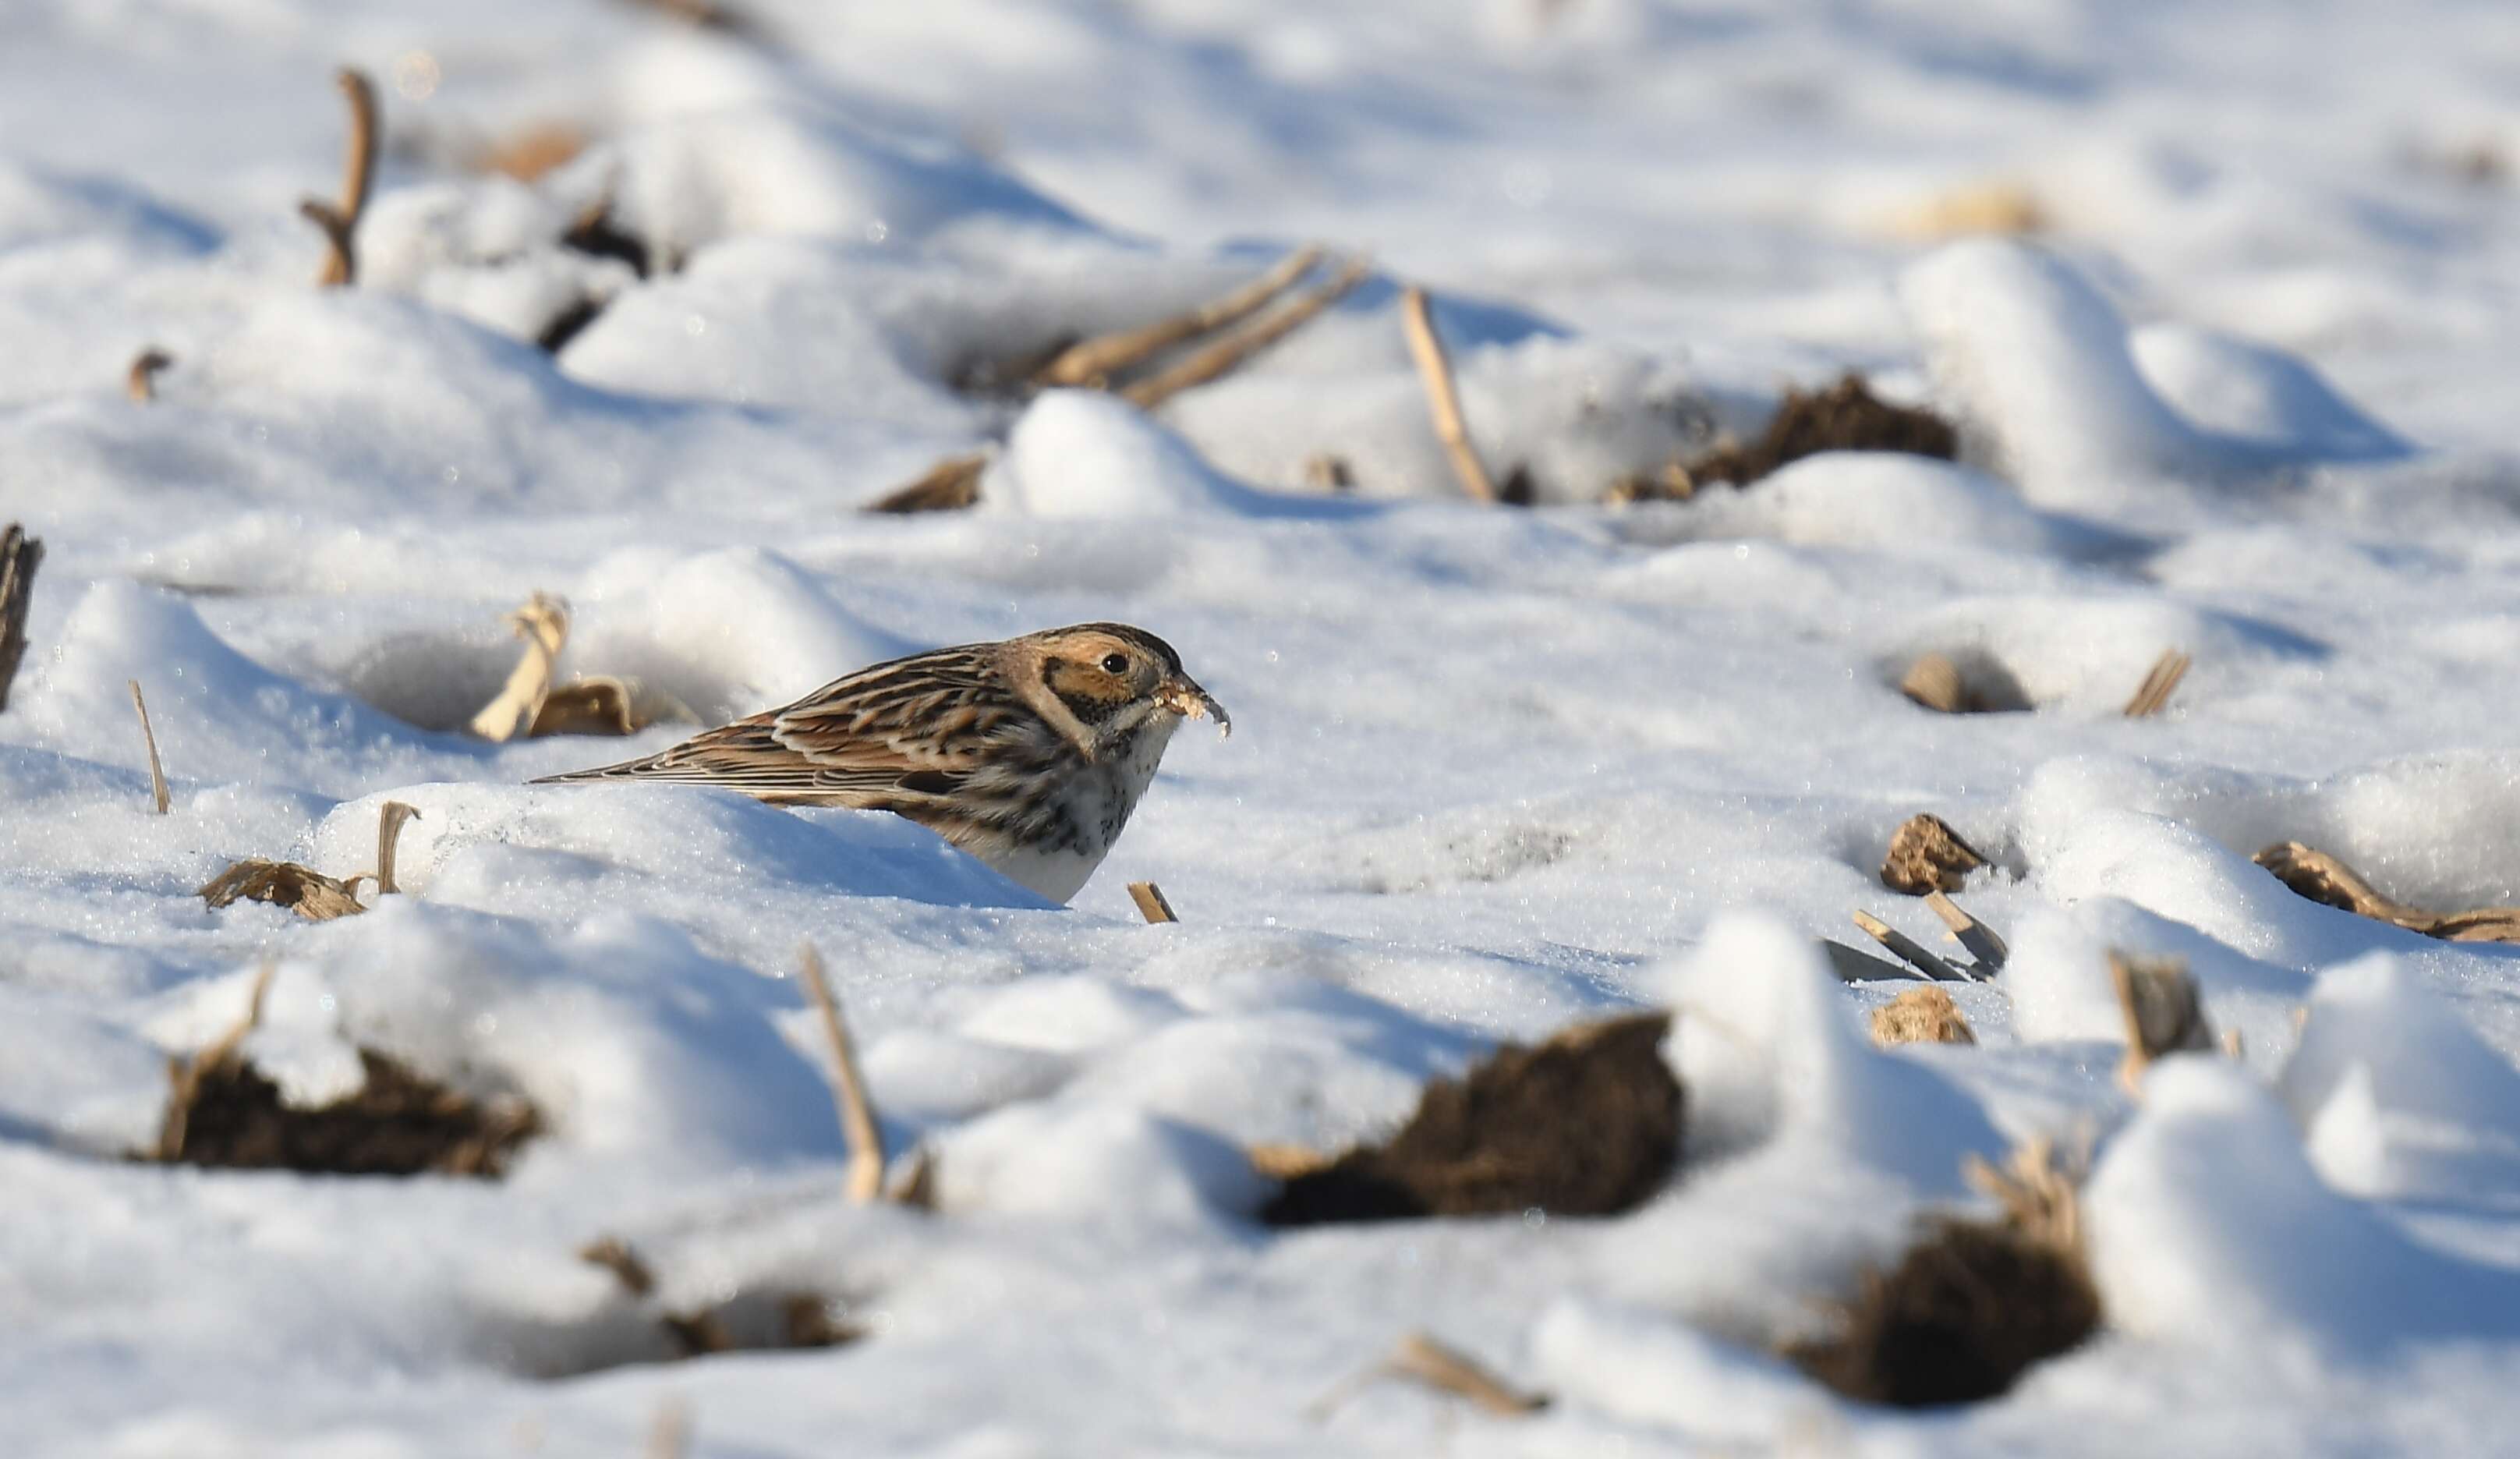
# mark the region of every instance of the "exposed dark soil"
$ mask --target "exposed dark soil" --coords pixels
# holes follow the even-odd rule
[[[1678,1163],[1684,1091],[1659,1053],[1671,1017],[1658,1011],[1579,1026],[1533,1047],[1508,1046],[1459,1080],[1438,1080],[1427,1087],[1413,1118],[1385,1143],[1350,1151],[1325,1166],[1293,1176],[1261,1214],[1272,1225],[1521,1212],[1533,1208],[1563,1215],[1612,1214],[1634,1208],[1662,1188]]]
[[[1868,1273],[1837,1335],[1789,1349],[1787,1355],[1820,1382],[1850,1398],[1895,1406],[1923,1407],[1979,1401],[2004,1393],[2030,1366],[2077,1347],[2100,1326],[2101,1304],[2087,1269],[2077,1256],[2000,1222],[1942,1219],[1892,1269]]]
[[[1791,389],[1758,439],[1750,443],[1725,442],[1684,466],[1688,480],[1700,487],[1716,479],[1746,486],[1795,460],[1835,449],[1901,452],[1949,460],[1958,455],[1958,437],[1954,426],[1931,411],[1888,404],[1871,394],[1862,378],[1849,374],[1820,392]]]
[[[298,1109],[283,1104],[278,1086],[244,1060],[230,1059],[202,1072],[193,1085],[176,1149],[159,1157],[167,1162],[208,1166],[288,1169],[311,1173],[408,1175],[426,1172],[499,1177],[520,1146],[543,1129],[540,1113],[521,1100],[478,1101],[419,1075],[389,1056],[362,1048],[367,1084],[355,1095],[316,1109]]]

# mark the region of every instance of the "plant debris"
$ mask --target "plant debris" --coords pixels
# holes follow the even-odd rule
[[[2217,1042],[2203,1012],[2199,990],[2182,958],[2138,958],[2113,951],[2109,955],[2111,977],[2128,1028],[2128,1052],[2120,1070],[2120,1082],[2131,1091],[2138,1087],[2142,1074],[2152,1062],[2177,1052],[2213,1050]]]
[[[1984,980],[1977,972],[1952,964],[1868,913],[1857,909],[1851,916],[1857,927],[1922,978],[1936,981]]]
[[[1158,886],[1150,881],[1128,884],[1128,891],[1145,921],[1149,924],[1177,923],[1179,919]]]
[[[338,881],[297,863],[248,858],[236,863],[197,889],[211,909],[221,909],[245,898],[281,905],[312,921],[332,920],[365,911],[356,896],[358,877]]]
[[[639,278],[646,279],[652,274],[652,251],[645,240],[614,222],[611,215],[611,198],[606,197],[583,211],[560,240],[561,247],[591,256],[615,259],[627,263]]]
[[[1412,284],[1401,293],[1401,313],[1410,351],[1427,397],[1434,429],[1465,496],[1476,502],[1496,502],[1500,493],[1469,438],[1451,363],[1431,316],[1424,290]]]
[[[2520,943],[2520,907],[2490,907],[2439,914],[2386,897],[2340,859],[2294,841],[2264,847],[2253,858],[2292,890],[2309,899],[2444,940]]]
[[[1935,891],[1954,892],[1960,890],[1966,874],[1986,866],[1989,861],[1942,819],[1929,813],[1918,813],[1902,824],[1892,837],[1878,877],[1889,889],[1919,896]]]
[[[2131,718],[2149,717],[2163,710],[2192,662],[2188,655],[2174,649],[2167,652],[2157,661],[2123,710],[2124,715]]]
[[[2006,1207],[1999,1221],[1937,1216],[1895,1265],[1863,1274],[1856,1299],[1841,1310],[1836,1330],[1825,1338],[1788,1345],[1786,1356],[1835,1392],[1863,1401],[1908,1408],[1981,1401],[2004,1393],[2031,1365],[2074,1349],[2099,1329],[2103,1311],[2082,1246],[2075,1172],[2058,1169],[2045,1140],[2019,1149],[2006,1172],[1974,1161],[1967,1175]]]
[[[126,373],[126,396],[135,403],[151,403],[156,397],[156,377],[175,362],[173,356],[161,348],[150,346],[135,356]]]
[[[42,540],[27,535],[20,524],[12,522],[0,530],[0,710],[5,710],[11,686],[26,648],[24,626],[29,607],[32,583],[45,552]]]
[[[1926,893],[1925,903],[1945,924],[1952,935],[1975,961],[1970,970],[1981,980],[1989,980],[2002,971],[2008,958],[2008,945],[1995,931],[1977,920],[1944,893],[1938,890]]]
[[[870,503],[865,512],[901,515],[968,509],[977,501],[980,479],[989,459],[988,452],[976,452],[943,459],[919,478]]]
[[[355,233],[369,200],[378,154],[380,131],[376,91],[372,80],[361,71],[345,68],[337,72],[336,81],[350,108],[351,125],[342,185],[338,204],[310,197],[300,203],[300,212],[322,230],[329,246],[326,262],[318,283],[325,288],[352,285],[356,278]]]
[[[1534,1046],[1506,1046],[1462,1078],[1429,1083],[1412,1119],[1384,1143],[1356,1149],[1289,1179],[1261,1214],[1271,1226],[1540,1210],[1564,1215],[1613,1214],[1636,1207],[1662,1187],[1679,1162],[1683,1090],[1659,1052],[1672,1016],[1658,1011],[1578,1026]]]
[[[1318,245],[1295,250],[1263,275],[1211,301],[1155,323],[1062,345],[1039,365],[1015,369],[997,367],[964,372],[968,384],[990,388],[1002,380],[1017,379],[1032,388],[1074,387],[1105,389],[1145,410],[1151,410],[1177,393],[1223,377],[1337,302],[1370,276],[1370,264],[1353,258],[1326,282],[1264,314],[1260,311],[1284,296],[1323,256]],[[987,450],[945,457],[919,478],[877,498],[861,510],[874,513],[900,514],[967,509],[976,502]],[[1178,346],[1196,345],[1168,363],[1123,384],[1120,375]]]
[[[818,1348],[849,1345],[867,1336],[866,1330],[844,1318],[841,1303],[808,1291],[739,1293],[710,1307],[683,1311],[659,1310],[657,1320],[677,1358],[692,1358],[732,1351]],[[611,1272],[629,1297],[642,1301],[653,1296],[656,1285],[652,1268],[624,1241],[607,1236],[579,1251],[579,1258]]]
[[[297,863],[255,858],[240,860],[197,890],[213,911],[247,898],[284,906],[310,920],[321,921],[358,914],[367,909],[356,899],[360,882],[374,880],[381,893],[396,893],[395,863],[400,832],[407,821],[419,818],[421,812],[406,802],[386,801],[381,806],[377,870],[338,880]]]
[[[1949,992],[1936,984],[1904,990],[1890,1003],[1872,1009],[1869,1022],[1870,1037],[1879,1046],[1920,1042],[1973,1044],[1977,1041],[1970,1026]]]
[[[564,602],[538,592],[506,619],[526,648],[499,694],[473,716],[469,726],[472,734],[499,744],[518,737],[536,738],[559,734],[629,735],[647,723],[634,712],[632,688],[626,681],[603,675],[581,678],[556,688],[552,682],[558,660],[569,633],[569,616]]]
[[[127,682],[143,733],[150,774],[155,814],[162,816],[170,812],[170,797],[152,724],[141,687],[136,678]]]
[[[880,1130],[839,1005],[830,987],[822,959],[810,942],[800,950],[800,978],[817,1012],[833,1063],[833,1091],[836,1111],[851,1151],[847,1187],[851,1200],[864,1203],[882,1197],[886,1157]]]
[[[1310,1415],[1317,1423],[1327,1418],[1343,1401],[1370,1383],[1386,1378],[1405,1380],[1467,1399],[1488,1413],[1501,1417],[1526,1417],[1550,1407],[1551,1395],[1516,1389],[1475,1359],[1420,1331],[1404,1335],[1388,1356],[1342,1383],[1311,1406]]]
[[[1794,461],[1826,451],[1853,450],[1897,452],[1949,460],[1957,458],[1959,438],[1952,424],[1930,410],[1893,405],[1876,398],[1861,378],[1851,373],[1817,393],[1791,388],[1759,438],[1748,445],[1727,440],[1680,468],[1691,492],[1717,479],[1747,486]],[[1663,485],[1667,488],[1673,480],[1667,474]]]

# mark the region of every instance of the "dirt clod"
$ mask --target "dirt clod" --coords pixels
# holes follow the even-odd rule
[[[1973,1031],[1950,994],[1938,985],[1906,989],[1890,1003],[1873,1009],[1868,1023],[1873,1043],[1884,1046],[1919,1042],[1975,1044]]]
[[[314,1109],[284,1105],[277,1085],[243,1059],[224,1059],[195,1077],[176,1148],[158,1156],[169,1163],[220,1167],[282,1168],[310,1173],[409,1175],[425,1172],[491,1177],[501,1176],[520,1145],[543,1130],[540,1113],[521,1100],[478,1101],[425,1077],[386,1054],[360,1049],[366,1083],[356,1094]]]
[[[1745,486],[1807,455],[1836,450],[1892,451],[1949,460],[1958,455],[1958,437],[1951,424],[1931,411],[1886,403],[1872,394],[1860,377],[1850,374],[1816,393],[1791,388],[1756,442],[1724,442],[1684,467],[1682,478],[1699,489],[1715,479]]]
[[[1261,1214],[1272,1225],[1519,1212],[1535,1208],[1562,1215],[1611,1214],[1634,1208],[1662,1187],[1678,1162],[1683,1091],[1659,1053],[1671,1017],[1657,1011],[1569,1028],[1538,1046],[1507,1046],[1460,1080],[1438,1080],[1427,1087],[1413,1118],[1384,1144],[1354,1149],[1316,1169],[1294,1174]]]
[[[1943,1218],[1892,1268],[1868,1274],[1837,1334],[1788,1348],[1787,1355],[1819,1381],[1847,1397],[1896,1406],[1922,1407],[1978,1401],[2003,1393],[2033,1364],[2074,1348],[2098,1328],[2101,1312],[2098,1295],[2080,1255],[2003,1223]]]
[[[1962,839],[1943,819],[1929,813],[1919,813],[1902,824],[1892,836],[1878,878],[1887,889],[1920,897],[1936,890],[1949,893],[1960,890],[1966,874],[1988,864],[1987,859]]]

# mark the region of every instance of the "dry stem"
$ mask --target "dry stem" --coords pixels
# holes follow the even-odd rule
[[[170,1065],[170,1095],[155,1156],[159,1162],[174,1162],[182,1156],[192,1107],[198,1100],[202,1080],[226,1067],[260,1021],[268,988],[276,973],[277,963],[267,958],[259,968],[250,988],[248,1008],[242,1019],[189,1061]]]
[[[1403,1378],[1469,1399],[1488,1412],[1503,1417],[1526,1417],[1545,1408],[1552,1402],[1548,1395],[1515,1390],[1479,1362],[1420,1331],[1405,1335],[1386,1358],[1340,1384],[1313,1405],[1313,1418],[1321,1420],[1363,1386],[1380,1378]]]
[[[2298,843],[2283,843],[2262,849],[2253,857],[2299,895],[2430,936],[2456,941],[2520,942],[2520,907],[2488,907],[2441,914],[2389,898],[2339,858]]]
[[[565,605],[539,592],[507,619],[526,647],[499,695],[472,717],[470,727],[473,734],[494,742],[504,742],[529,731],[549,695],[558,658],[565,644],[569,625]]]
[[[173,364],[174,358],[161,348],[152,346],[145,349],[133,359],[126,376],[126,394],[134,403],[150,403],[156,396],[155,379],[158,373]]]
[[[374,84],[363,72],[345,67],[337,72],[336,81],[350,106],[351,122],[342,188],[338,205],[309,197],[300,203],[300,212],[323,230],[331,249],[319,280],[320,287],[340,287],[356,282],[354,234],[369,199],[379,145],[378,106]]]
[[[2175,649],[2166,652],[2154,664],[2123,711],[2126,717],[2148,717],[2163,709],[2190,665],[2190,657]]]
[[[1262,349],[1286,336],[1342,298],[1370,274],[1370,265],[1362,259],[1353,260],[1328,282],[1265,317],[1249,321],[1169,368],[1126,388],[1120,393],[1132,403],[1148,410],[1181,391],[1220,378]]]
[[[899,515],[967,509],[977,500],[979,480],[990,457],[984,451],[944,458],[919,478],[879,497],[863,509],[868,512]]]
[[[1468,436],[1451,364],[1431,319],[1425,291],[1412,285],[1401,293],[1401,311],[1410,348],[1427,397],[1434,428],[1466,495],[1473,500],[1491,504],[1499,498],[1496,488]]]
[[[1149,924],[1177,923],[1179,919],[1158,887],[1152,882],[1128,883],[1128,891],[1145,921]]]
[[[1261,276],[1214,299],[1148,326],[1106,334],[1070,345],[1035,374],[1034,383],[1047,388],[1080,387],[1102,388],[1116,375],[1183,342],[1238,323],[1290,288],[1320,259],[1323,250],[1317,245],[1307,245],[1292,251]]]
[[[2182,960],[2176,958],[2137,958],[2113,951],[2109,955],[2111,977],[2128,1029],[2128,1051],[2120,1070],[2120,1082],[2131,1091],[2139,1087],[2141,1075],[2153,1061],[2175,1052],[2214,1049],[2216,1040],[2203,1012],[2199,990]]]
[[[128,684],[143,732],[149,764],[155,813],[164,815],[169,813],[170,798],[152,725],[139,681],[133,678]]]
[[[851,1150],[847,1186],[851,1199],[862,1203],[878,1199],[882,1193],[885,1159],[881,1135],[837,1001],[830,988],[820,953],[809,942],[800,949],[801,972],[808,992],[821,1017],[824,1032],[832,1054],[835,1072],[835,1102]]]
[[[395,872],[396,855],[400,834],[405,823],[409,820],[421,818],[421,812],[409,803],[388,800],[381,807],[376,877],[378,891],[382,894],[399,892]]]
[[[1963,1179],[2003,1206],[2006,1222],[2016,1230],[2066,1254],[2081,1255],[2083,1240],[2079,1208],[2079,1187],[2087,1172],[2088,1151],[2061,1156],[2050,1138],[2039,1135],[2013,1148],[2004,1165],[1999,1168],[1974,1154],[1963,1160]]]
[[[1853,920],[1859,928],[1924,978],[1935,980],[1961,980],[1968,976],[1886,924],[1865,912],[1859,910],[1853,913]]]
[[[1939,712],[1959,713],[1969,711],[1969,698],[1964,682],[1958,668],[1949,658],[1940,654],[1926,654],[1913,663],[1900,685],[1901,692],[1916,704]]]
[[[1941,890],[1928,892],[1924,899],[1927,906],[1942,920],[1964,949],[1990,974],[2000,972],[2008,958],[2008,947],[2002,938],[1960,907]]]
[[[0,529],[0,711],[6,708],[11,686],[26,646],[24,627],[34,576],[45,552],[41,540],[25,534],[20,524],[12,523]]]

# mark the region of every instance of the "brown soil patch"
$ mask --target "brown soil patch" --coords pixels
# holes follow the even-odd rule
[[[288,1169],[310,1173],[409,1175],[426,1172],[491,1177],[502,1175],[520,1145],[543,1129],[540,1113],[520,1100],[477,1101],[420,1075],[389,1056],[363,1048],[359,1054],[368,1078],[361,1091],[318,1109],[297,1109],[283,1104],[277,1085],[242,1059],[223,1059],[192,1080],[180,1125],[169,1119],[175,1138],[158,1160],[206,1166]]]
[[[1890,840],[1878,878],[1886,888],[1918,897],[1937,890],[1947,893],[1960,891],[1965,874],[1988,864],[1987,859],[1939,817],[1921,812],[1901,825]]]
[[[2030,1366],[2078,1346],[2099,1327],[2100,1299],[2082,1261],[2065,1250],[2006,1224],[1945,1219],[1889,1270],[1867,1273],[1858,1299],[1846,1309],[1843,1330],[1829,1338],[1793,1346],[1786,1355],[1834,1391],[1860,1400],[1907,1408],[1979,1401],[2004,1393]]]
[[[1661,1188],[1678,1163],[1684,1091],[1659,1053],[1671,1015],[1656,1011],[1577,1026],[1534,1047],[1507,1046],[1462,1079],[1430,1083],[1411,1120],[1385,1143],[1352,1150],[1320,1167],[1293,1175],[1261,1214],[1271,1226],[1540,1210],[1564,1215],[1613,1214],[1636,1207]]]
[[[1872,395],[1862,379],[1850,373],[1817,393],[1791,389],[1758,439],[1750,443],[1725,442],[1684,466],[1687,478],[1698,487],[1718,479],[1744,486],[1803,457],[1834,450],[1893,451],[1950,460],[1958,457],[1958,437],[1952,424],[1930,411],[1889,404]]]

